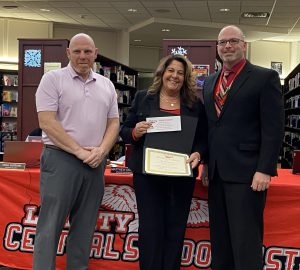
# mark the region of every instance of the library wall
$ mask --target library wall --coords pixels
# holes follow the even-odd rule
[[[100,49],[98,53],[105,56],[113,59],[119,61],[119,59],[117,59],[118,53],[117,55],[118,43],[118,34],[117,32],[107,31],[102,31],[94,29],[88,29],[79,27],[71,26],[70,27],[63,25],[56,25],[55,23],[53,31],[53,38],[59,39],[63,38],[64,39],[69,39],[76,34],[79,33],[83,32],[89,35],[93,38],[97,48]]]
[[[0,42],[0,60],[4,55],[4,43],[5,39],[4,22],[6,20],[1,18],[0,21],[0,36],[2,40],[2,42]]]
[[[249,59],[251,63],[262,66],[267,68],[271,68],[271,62],[282,62],[282,73],[281,78],[285,78],[291,70],[290,66],[291,56],[290,58],[291,51],[289,42],[283,42],[261,41],[256,41],[251,43],[248,49],[250,50],[249,54],[250,58]]]
[[[293,70],[300,62],[300,42],[291,42],[291,63],[290,70]]]
[[[47,22],[27,20],[22,20],[6,18],[0,20],[0,38],[2,42],[0,46],[0,61],[11,61],[18,62],[18,38],[52,38],[52,29],[53,27],[51,22]]]
[[[130,55],[130,60],[129,62],[131,67],[139,70],[140,71],[154,71],[156,68],[162,55],[162,49],[154,47],[134,46],[130,46],[130,52],[129,57]]]

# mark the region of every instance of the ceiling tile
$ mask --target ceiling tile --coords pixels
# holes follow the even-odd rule
[[[134,8],[136,9],[143,8],[143,5],[139,2],[141,1],[128,1],[124,2],[111,2],[111,5],[116,8]]]
[[[49,1],[50,4],[55,7],[60,8],[68,8],[81,7],[80,3],[75,1],[63,1],[59,2],[55,1],[56,2]]]
[[[58,10],[66,14],[87,14],[90,12],[86,9],[81,7],[76,7],[72,8],[58,8]]]
[[[187,13],[181,14],[182,19],[189,20],[193,20],[202,22],[206,22],[211,20],[210,15],[207,13],[201,13],[198,12],[194,13]]]
[[[68,16],[79,21],[83,21],[87,20],[98,19],[98,17],[92,14],[68,14]],[[85,18],[82,18],[83,17]]]
[[[172,1],[148,1],[150,2],[146,1],[141,1],[145,7],[154,8],[174,8],[175,6],[174,2]]]
[[[118,10],[115,9],[111,7],[109,8],[85,8],[90,12],[96,14],[117,14],[119,13]]]
[[[195,8],[199,7],[197,8],[207,7],[207,1],[174,1],[174,5],[175,4],[177,8]]]
[[[26,2],[18,3],[18,5],[22,5],[23,7],[32,8],[38,9],[42,8],[46,8],[49,9],[53,7],[49,3],[45,2],[33,2],[30,1]],[[0,7],[2,5],[1,1],[0,3]]]
[[[128,22],[125,17],[124,17],[119,14],[114,15],[113,19],[112,16],[108,14],[104,14],[98,17],[102,18],[100,19],[103,20],[105,22],[113,23],[114,21],[116,24],[123,23],[128,23]]]
[[[87,8],[107,8],[111,7],[111,6],[110,2],[106,1],[108,2],[97,1],[91,2],[93,1],[82,1],[81,0],[80,5]]]
[[[178,12],[176,8],[171,8],[165,9],[168,11],[166,12],[161,10],[161,9],[153,7],[149,8],[148,9],[148,10],[153,17],[173,18],[176,19],[174,18],[178,19],[181,18],[179,13]]]

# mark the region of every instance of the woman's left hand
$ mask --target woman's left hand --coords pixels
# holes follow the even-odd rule
[[[191,163],[191,166],[193,170],[199,163],[201,159],[201,157],[199,153],[197,152],[193,152],[190,156],[188,160],[187,159],[187,163]]]

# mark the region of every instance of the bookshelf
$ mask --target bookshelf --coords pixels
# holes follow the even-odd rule
[[[110,79],[113,83],[117,92],[119,112],[120,122],[121,126],[125,120],[127,116],[132,101],[137,90],[137,85],[138,71],[118,62],[104,56],[98,54],[95,64],[94,71]],[[121,156],[125,155],[125,144],[120,138],[114,146],[109,155],[110,160],[116,160]]]
[[[3,152],[4,144],[6,140],[17,140],[17,121],[18,113],[17,109],[18,105],[18,71],[10,70],[0,70],[0,104],[1,108],[0,113],[1,128],[0,133],[0,152]]]
[[[300,149],[300,64],[285,78],[284,82],[283,93],[284,97],[285,119],[285,132],[284,139],[282,147],[281,160],[281,164],[282,168],[291,168],[293,161],[293,150]]]

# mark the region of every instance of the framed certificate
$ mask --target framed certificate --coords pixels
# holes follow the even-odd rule
[[[188,155],[170,151],[161,150],[153,148],[145,147],[144,150],[144,172],[147,174],[159,175],[168,176],[177,176],[192,177],[193,175],[190,164],[186,162],[189,157]]]

